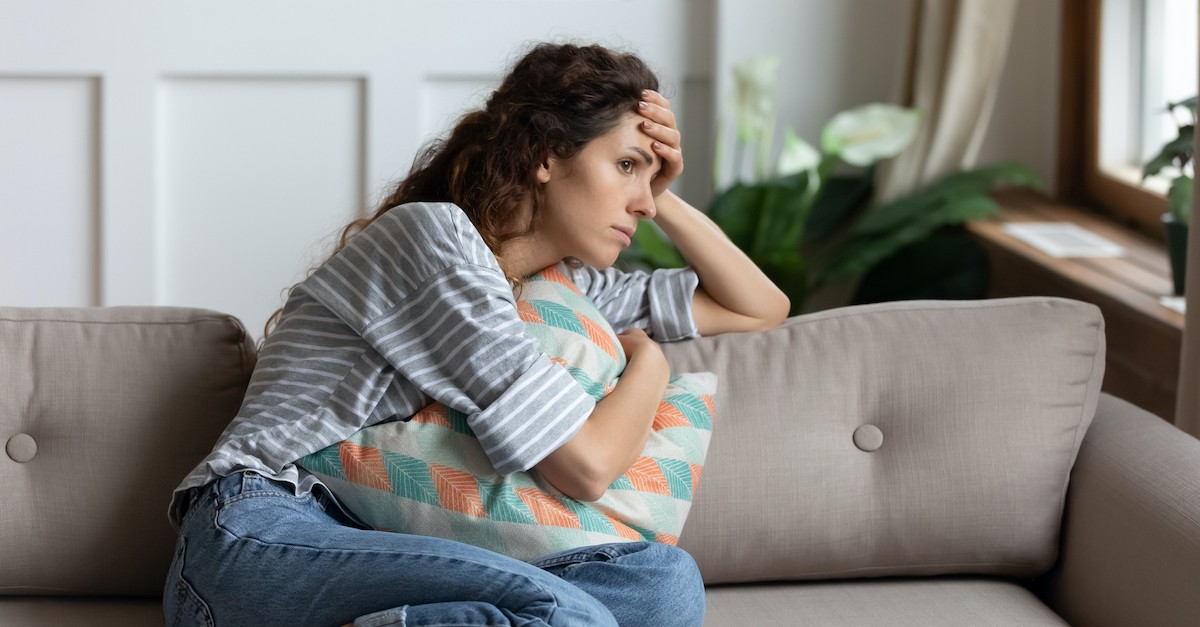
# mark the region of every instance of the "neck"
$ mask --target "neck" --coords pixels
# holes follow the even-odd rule
[[[500,256],[503,260],[502,267],[509,276],[520,277],[526,277],[561,261],[561,257],[556,255],[547,244],[541,241],[536,234],[520,237],[510,240],[503,245]]]

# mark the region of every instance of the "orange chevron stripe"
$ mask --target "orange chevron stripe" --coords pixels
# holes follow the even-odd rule
[[[575,311],[576,316],[585,328],[591,341],[612,357],[614,360],[619,362],[619,356],[617,349],[610,335],[598,324],[589,318]]]
[[[667,495],[671,494],[669,485],[666,478],[658,464],[651,457],[639,457],[625,474],[637,490],[658,494]]]
[[[699,485],[700,477],[703,469],[702,465],[691,463],[689,463],[691,472],[692,486],[692,494],[694,498]]]
[[[577,294],[582,294],[577,286],[564,274],[559,270],[557,266],[550,266],[538,274],[548,281],[559,283],[567,287]]]
[[[519,318],[524,322],[542,324],[546,324],[535,308],[528,301],[522,300],[517,300],[517,306]]]
[[[556,499],[536,488],[515,488],[514,491],[517,495],[530,509],[538,523],[545,526],[553,526],[577,529],[583,529],[577,516]]]
[[[656,542],[662,543],[674,546],[678,544],[678,537],[674,535],[663,533],[656,533]]]
[[[412,421],[437,425],[449,429],[453,428],[449,420],[446,406],[438,401],[425,407],[412,417]]]
[[[691,423],[683,413],[673,405],[665,401],[661,400],[652,425],[653,431],[659,431],[666,428],[677,427],[692,427]]]
[[[460,470],[430,462],[429,467],[431,476],[444,508],[456,511],[479,518],[488,518],[487,513],[482,501],[475,478],[470,474]]]
[[[716,414],[715,409],[715,404],[714,399],[712,395],[704,394],[699,395],[699,396],[706,406],[708,410],[710,416],[710,420],[715,419]]]
[[[552,362],[557,364],[564,368],[568,368],[568,362],[564,359],[560,357],[549,357]]]
[[[623,522],[609,515],[605,514],[606,517],[613,526],[617,534],[621,537],[635,541],[641,541],[642,537],[641,534]]]
[[[371,447],[360,446],[351,442],[344,441],[339,443],[338,450],[342,464],[346,471],[346,479],[351,482],[388,492],[393,492],[391,482],[383,463],[381,454],[379,450]]]

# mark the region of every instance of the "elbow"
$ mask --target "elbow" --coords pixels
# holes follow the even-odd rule
[[[581,446],[573,439],[537,465],[536,470],[547,482],[564,495],[580,501],[592,502],[600,499],[616,477],[606,480],[607,473],[597,464],[594,454],[587,454],[590,448]]]
[[[576,494],[568,494],[574,499],[585,502],[594,502],[600,500],[607,491],[608,485],[598,482],[594,482],[580,488]]]
[[[607,483],[587,473],[578,472],[572,476],[560,481],[561,485],[551,482],[560,492],[578,501],[593,502],[602,498],[611,482]]]

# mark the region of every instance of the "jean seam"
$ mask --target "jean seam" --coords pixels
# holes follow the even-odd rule
[[[609,547],[604,546],[589,550],[576,552],[558,557],[548,561],[535,561],[531,563],[539,568],[549,568],[558,566],[597,561],[589,558],[598,554],[604,554],[610,562],[617,559],[621,556],[616,554],[617,552]]]

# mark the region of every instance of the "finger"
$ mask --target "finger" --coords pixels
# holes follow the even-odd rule
[[[638,113],[655,122],[668,126],[676,127],[676,119],[673,111],[670,108],[644,100],[638,103]]]
[[[678,149],[669,146],[657,141],[652,144],[653,148],[664,162],[660,176],[664,176],[673,179],[683,172],[683,161],[682,152]]]
[[[647,89],[642,91],[642,100],[652,103],[667,109],[670,109],[670,101],[660,93],[654,90]]]
[[[669,146],[679,148],[681,144],[681,133],[677,129],[646,120],[642,123],[641,128],[648,136]]]

